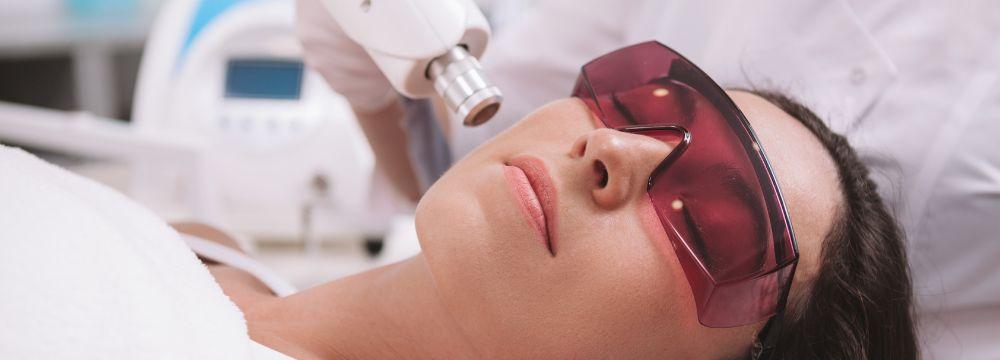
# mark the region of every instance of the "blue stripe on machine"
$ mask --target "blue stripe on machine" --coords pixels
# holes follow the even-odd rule
[[[188,31],[183,44],[178,53],[178,58],[176,64],[182,64],[188,50],[201,31],[217,17],[235,5],[244,2],[253,0],[201,0],[193,17]]]

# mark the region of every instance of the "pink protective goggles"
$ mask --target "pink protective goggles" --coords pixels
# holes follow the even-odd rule
[[[584,101],[595,115],[609,128],[651,136],[676,146],[649,177],[647,191],[660,221],[670,240],[691,287],[700,322],[707,327],[734,327],[760,322],[783,311],[798,258],[797,246],[781,194],[762,147],[746,118],[720,86],[686,58],[655,40],[626,47],[604,55],[583,66],[572,95]]]

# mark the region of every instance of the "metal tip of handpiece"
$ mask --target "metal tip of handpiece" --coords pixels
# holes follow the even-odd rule
[[[494,117],[499,110],[503,97],[499,90],[494,87],[493,88],[482,90],[465,101],[471,106],[460,106],[457,110],[463,119],[463,125],[471,127],[481,125]],[[468,108],[468,112],[463,110]]]
[[[496,115],[503,99],[502,92],[488,80],[477,59],[469,54],[464,48],[459,46],[454,48],[447,53],[434,59],[428,69],[428,76],[434,83],[434,88],[444,101],[445,105],[451,110],[456,117],[462,119],[465,126],[477,126],[486,122]]]
[[[482,124],[493,118],[498,111],[500,107],[500,101],[498,100],[484,106],[479,112],[475,113],[470,113],[470,116],[467,116],[464,122],[465,126],[477,126]]]

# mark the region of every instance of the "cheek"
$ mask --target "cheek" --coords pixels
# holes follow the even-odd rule
[[[670,244],[648,200],[637,201],[636,206],[623,209],[613,214],[589,214],[572,239],[578,244],[564,254],[573,261],[560,270],[560,279],[552,284],[559,284],[562,306],[572,304],[573,313],[564,314],[566,318],[575,319],[574,327],[578,329],[592,328],[607,333],[606,341],[624,341],[648,349],[655,348],[675,336],[700,330],[689,286]]]
[[[760,324],[734,328],[709,328],[701,325],[698,319],[696,307],[689,283],[674,251],[684,251],[683,248],[676,248],[668,237],[650,201],[643,199],[638,206],[638,218],[642,224],[642,229],[665,264],[664,281],[670,284],[664,291],[669,295],[664,300],[670,307],[670,338],[679,341],[684,346],[678,345],[674,350],[691,352],[679,358],[700,357],[733,357],[732,352],[746,347],[748,342],[752,340]],[[711,356],[707,354],[715,354],[720,356]]]
[[[662,264],[663,270],[658,278],[662,287],[660,291],[664,294],[661,300],[668,309],[668,323],[674,336],[680,335],[694,337],[711,334],[713,329],[707,328],[701,325],[698,319],[696,306],[689,283],[677,257],[675,251],[684,251],[682,247],[677,247],[669,238],[651,202],[644,196],[638,203],[636,207],[637,220],[641,231],[649,243],[650,253],[654,253]]]
[[[670,304],[679,312],[683,322],[690,322],[691,314],[695,314],[696,309],[690,287],[675,253],[674,243],[670,241],[652,203],[645,196],[637,202],[636,212],[641,231],[649,241],[650,247],[663,263],[666,270],[664,274],[664,281],[669,282]]]

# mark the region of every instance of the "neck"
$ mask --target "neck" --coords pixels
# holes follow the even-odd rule
[[[323,358],[477,358],[473,349],[439,299],[425,260],[422,254],[401,262],[318,286],[279,300],[275,314],[267,323],[272,325],[265,332],[277,338],[268,345],[283,345],[273,347],[295,356],[312,356]]]

